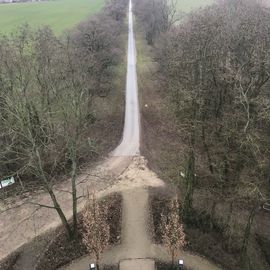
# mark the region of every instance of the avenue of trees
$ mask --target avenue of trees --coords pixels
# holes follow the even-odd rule
[[[26,186],[29,179],[37,181],[42,188],[48,192],[53,202],[53,206],[43,206],[56,210],[70,237],[76,236],[77,224],[77,206],[76,179],[80,163],[96,155],[95,144],[91,136],[92,125],[96,120],[95,111],[93,105],[97,97],[106,98],[111,88],[111,83],[113,76],[113,68],[119,62],[122,46],[120,36],[124,29],[124,22],[128,1],[124,0],[112,0],[100,13],[84,21],[58,38],[49,27],[44,27],[34,31],[27,25],[22,26],[10,36],[0,36],[0,179],[15,176],[22,186]],[[67,219],[58,203],[53,187],[60,173],[68,174],[71,179],[73,203],[73,227],[68,223]]]
[[[184,16],[179,22],[175,23],[175,10],[173,5],[167,5],[165,0],[135,0],[136,11],[147,41],[154,48],[156,59],[159,64],[159,74],[164,82],[163,87],[171,100],[171,104],[177,118],[182,137],[180,141],[184,141],[186,145],[185,176],[185,191],[183,202],[182,216],[186,224],[191,225],[196,221],[196,214],[193,204],[193,196],[197,187],[208,191],[212,205],[201,203],[209,217],[209,230],[217,225],[228,241],[224,245],[229,250],[235,248],[240,252],[243,265],[248,269],[247,252],[251,234],[254,218],[260,206],[270,198],[269,184],[270,180],[270,97],[269,93],[270,81],[270,14],[268,10],[252,1],[224,0],[206,8]],[[232,219],[238,219],[232,213],[241,209],[248,213],[245,220],[236,220],[241,224],[240,235],[234,231]],[[223,216],[222,221],[215,225],[215,214],[217,204],[229,205],[229,215]]]

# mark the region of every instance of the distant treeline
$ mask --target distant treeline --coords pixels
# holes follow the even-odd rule
[[[50,1],[56,1],[54,0],[0,0],[0,4],[13,3],[18,3],[31,2],[35,2]]]

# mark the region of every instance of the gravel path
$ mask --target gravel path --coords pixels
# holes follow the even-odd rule
[[[117,263],[125,260],[129,260],[122,264],[122,269],[128,269],[125,265],[134,266],[130,269],[135,269],[135,265],[138,265],[137,270],[145,264],[145,268],[141,269],[149,269],[149,260],[143,260],[143,258],[148,258],[155,257],[155,251],[154,247],[151,242],[151,238],[148,232],[148,220],[149,216],[148,205],[148,191],[143,187],[138,188],[127,190],[122,193],[123,197],[123,209],[122,232],[122,241],[121,245],[117,247],[110,250],[103,255],[103,263],[106,264]]]
[[[130,165],[121,176],[118,182],[104,194],[117,191],[122,193],[123,199],[123,207],[121,244],[113,247],[105,252],[102,257],[102,264],[110,265],[120,263],[120,270],[153,270],[155,260],[160,260],[169,262],[171,257],[167,252],[165,248],[159,245],[153,244],[150,232],[150,225],[149,204],[149,200],[148,187],[164,187],[164,182],[158,178],[156,174],[147,168],[147,161],[142,157],[134,157]],[[221,269],[204,258],[187,252],[182,252],[177,255],[184,259],[186,265],[195,270],[219,270]],[[60,269],[62,270],[85,270],[92,260],[88,255],[73,262],[69,265]]]
[[[155,269],[155,264],[154,260],[148,259],[139,259],[135,260],[126,260],[121,262],[120,261],[119,270],[151,270]]]

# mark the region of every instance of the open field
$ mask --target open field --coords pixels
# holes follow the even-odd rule
[[[176,0],[176,3],[179,10],[186,12],[188,12],[195,9],[209,5],[210,5],[216,1],[214,0]]]
[[[270,7],[270,0],[263,0],[263,3],[266,5],[264,6]]]
[[[176,2],[177,8],[182,11],[187,12],[191,11],[198,8],[213,4],[216,1],[214,0],[175,0]],[[265,6],[270,7],[270,0],[258,0],[258,2],[260,2],[264,4]]]
[[[0,33],[9,33],[17,27],[23,23],[27,23],[34,27],[38,27],[42,25],[47,25],[51,26],[55,33],[60,34],[63,30],[71,27],[85,18],[89,15],[94,13],[100,10],[103,6],[106,0],[57,0],[55,1],[49,1],[30,3],[32,2],[27,3],[5,4],[0,5]]]

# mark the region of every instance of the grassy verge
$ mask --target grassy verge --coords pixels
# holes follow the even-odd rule
[[[190,12],[192,10],[196,9],[200,7],[202,7],[213,4],[216,1],[212,0],[191,0],[193,1],[187,0],[176,0],[176,6],[178,10],[186,12]]]
[[[143,35],[139,28],[137,26],[136,39],[137,53],[138,59],[137,68],[139,93],[141,108],[142,142],[141,149],[142,155],[146,157],[149,161],[149,167],[159,174],[160,177],[164,180],[171,183],[173,179],[178,178],[179,168],[183,167],[184,163],[185,148],[184,144],[179,143],[180,137],[180,133],[177,127],[176,119],[170,105],[170,101],[163,88],[162,83],[157,75],[157,64],[154,60],[152,49],[152,47],[147,45]]]
[[[23,23],[27,23],[32,26],[36,28],[42,25],[49,25],[55,32],[55,33],[59,34],[65,29],[72,27],[88,16],[97,12],[104,6],[106,0],[58,0],[56,1],[32,2],[24,3],[8,4],[4,4],[0,5],[0,24],[1,28],[0,33],[10,33]]]

